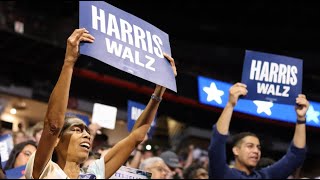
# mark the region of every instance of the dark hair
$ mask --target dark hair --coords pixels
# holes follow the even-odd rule
[[[194,163],[189,166],[188,168],[184,169],[183,173],[183,177],[186,179],[194,179],[196,175],[198,169],[205,169],[201,164],[197,163],[194,162]]]
[[[243,132],[239,133],[233,136],[232,141],[232,147],[239,145],[242,140],[243,139],[248,136],[252,136],[257,138],[259,139],[257,135],[251,132]]]
[[[23,142],[15,145],[11,152],[8,160],[5,166],[4,170],[6,170],[14,168],[14,166],[16,159],[19,154],[23,149],[24,147],[28,145],[33,145],[36,149],[37,147],[36,142],[32,141],[33,140],[29,140],[24,142]]]

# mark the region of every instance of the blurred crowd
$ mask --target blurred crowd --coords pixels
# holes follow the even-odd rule
[[[239,83],[235,84],[230,90],[229,101],[213,129],[210,146],[206,149],[198,147],[191,143],[186,143],[177,148],[164,147],[154,148],[149,148],[147,132],[154,118],[166,88],[157,84],[147,107],[139,118],[130,134],[125,139],[113,145],[108,142],[109,137],[105,134],[96,134],[103,129],[97,123],[92,123],[87,126],[80,118],[71,117],[65,119],[66,110],[73,68],[79,55],[79,47],[80,41],[94,42],[94,39],[85,28],[75,30],[68,39],[64,64],[58,81],[48,103],[48,111],[44,120],[25,130],[21,126],[17,132],[9,129],[1,129],[1,141],[9,147],[11,142],[13,146],[9,153],[7,148],[1,148],[1,155],[8,153],[8,160],[1,160],[1,178],[11,178],[10,174],[16,170],[22,175],[18,178],[33,178],[36,174],[36,178],[65,177],[70,178],[71,176],[91,178],[112,176],[106,171],[114,172],[121,165],[151,173],[151,179],[197,179],[245,177],[262,179],[278,177],[295,178],[301,178],[299,172],[306,155],[306,115],[309,105],[305,95],[299,95],[296,100],[297,105],[296,110],[297,117],[296,128],[292,143],[283,158],[279,160],[261,156],[261,147],[259,138],[252,133],[239,134],[233,145],[232,150],[235,161],[227,162],[226,146],[230,123],[233,110],[240,96],[244,96],[247,92],[246,85]],[[9,7],[0,6],[0,28],[15,26],[17,20],[10,9],[10,3],[6,3]],[[176,77],[177,71],[173,59],[164,53],[164,56],[169,62]],[[41,29],[40,23],[36,20],[33,24],[36,29]],[[34,32],[46,32],[45,28]],[[33,18],[20,20],[25,22]],[[103,163],[99,164],[100,158]],[[48,21],[54,25],[49,19]]]
[[[158,149],[152,148],[150,150],[147,146],[148,144],[148,136],[146,136],[143,142],[137,146],[137,147],[131,154],[124,165],[130,167],[146,171],[152,173],[152,179],[208,179],[208,163],[209,163],[207,150],[196,147],[191,144],[182,148],[177,151],[170,149],[159,147]],[[25,131],[21,130],[14,132],[3,128],[1,135],[4,136],[8,134],[12,135],[14,147],[10,153],[8,161],[1,164],[3,165],[2,169],[5,171],[26,165],[31,155],[36,151],[43,129],[43,122],[39,122]],[[89,153],[89,158],[82,164],[82,168],[88,167],[91,162],[107,154],[112,145],[108,143],[108,136],[103,134],[97,134],[94,140],[93,145]],[[92,124],[88,127],[95,131],[99,130],[101,128],[96,124]]]

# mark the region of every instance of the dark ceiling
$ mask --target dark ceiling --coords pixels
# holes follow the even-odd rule
[[[238,1],[229,2],[221,1],[128,1],[110,0],[109,3],[119,8],[145,20],[169,34],[172,54],[176,62],[179,74],[177,78],[178,91],[177,96],[187,98],[193,102],[198,100],[196,75],[201,75],[233,83],[241,80],[242,65],[246,49],[285,55],[304,59],[303,92],[312,100],[320,102],[320,72],[318,68],[320,64],[320,29],[318,25],[320,17],[320,6],[315,3],[292,2],[288,3],[280,2],[275,3],[260,1],[245,3]],[[0,60],[1,69],[0,74],[1,85],[13,83],[33,87],[37,90],[42,89],[50,93],[59,73],[62,64],[66,39],[78,24],[78,3],[70,1],[66,2],[49,2],[6,1],[0,3],[0,13],[7,18],[0,31]],[[149,98],[146,94],[133,92],[128,88],[115,87],[101,82],[75,75],[71,90],[71,96],[81,97],[90,100],[119,106],[125,108],[128,99],[146,102]],[[163,102],[158,113],[166,114],[194,126],[210,129],[212,125],[217,119],[222,109],[204,107],[198,104],[185,104],[167,100]],[[104,75],[108,75],[138,84],[142,87],[154,88],[152,84],[131,76],[87,57],[81,57],[77,65],[78,69],[86,69]],[[282,133],[284,126],[278,126],[278,129],[250,121],[251,126],[244,125],[243,120],[235,123],[238,131],[242,129],[255,128],[259,131],[274,132],[281,138],[290,139],[293,133]],[[12,32],[14,19],[25,22],[25,35],[20,35]],[[37,94],[36,98],[46,101],[49,97]],[[240,119],[244,117],[236,116]]]
[[[300,58],[304,60],[304,68],[303,91],[312,99],[320,101],[320,74],[318,70],[320,63],[320,48],[318,44],[320,37],[320,29],[317,22],[320,18],[319,3],[291,2],[274,2],[264,1],[250,2],[230,1],[161,1],[126,1],[112,0],[107,2],[144,20],[169,33],[173,56],[176,60],[179,72],[184,72],[192,76],[203,75],[219,79],[233,83],[240,80],[245,49],[247,49],[284,55]],[[38,22],[40,28],[43,32],[30,29],[29,33],[52,39],[52,42],[63,45],[71,31],[78,26],[78,2],[53,3],[47,6],[44,2],[33,3],[25,2],[17,2],[16,7],[23,12],[27,12],[33,15],[24,18],[28,22]],[[41,24],[49,24],[43,28]]]

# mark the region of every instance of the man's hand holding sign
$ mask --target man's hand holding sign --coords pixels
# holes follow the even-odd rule
[[[235,83],[229,90],[229,96],[228,101],[217,122],[213,127],[213,134],[209,148],[209,178],[212,179],[263,179],[267,178],[272,179],[279,179],[286,178],[302,165],[306,155],[306,114],[309,107],[309,103],[305,95],[301,94],[302,84],[302,62],[296,59],[269,54],[250,51],[246,51],[246,55],[245,60],[242,77],[242,83]],[[229,131],[232,115],[240,96],[253,100],[263,108],[267,107],[261,102],[267,100],[275,101],[279,103],[296,104],[296,126],[292,142],[289,147],[287,153],[279,160],[273,164],[265,168],[258,170],[256,168],[261,156],[261,145],[258,136],[250,132],[239,133],[234,136],[235,141],[232,148],[235,160],[235,168],[229,168],[227,165],[226,150],[225,148]],[[271,105],[272,102],[265,102]]]

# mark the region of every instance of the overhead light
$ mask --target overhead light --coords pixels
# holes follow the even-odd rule
[[[152,148],[152,146],[148,144],[147,146],[146,144],[146,150],[150,151]]]
[[[17,112],[18,111],[14,108],[11,108],[10,111],[11,114],[15,115]]]

